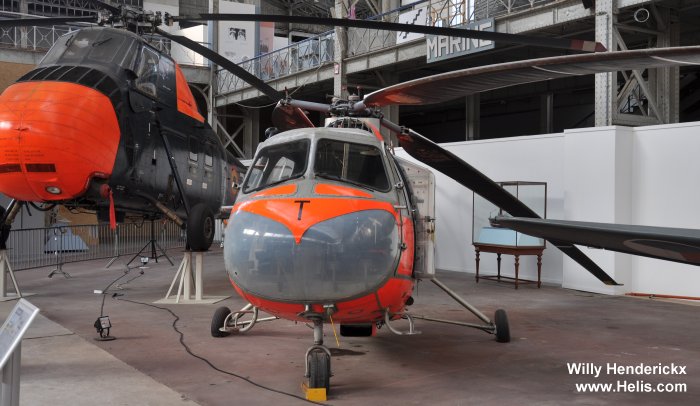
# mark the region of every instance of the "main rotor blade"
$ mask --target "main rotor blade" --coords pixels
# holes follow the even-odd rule
[[[569,241],[581,245],[683,263],[696,265],[700,265],[700,230],[599,223],[497,216],[491,221],[494,226],[505,227],[530,235],[546,239],[550,238]]]
[[[16,27],[21,26],[43,26],[60,25],[81,22],[89,22],[96,23],[98,19],[94,16],[85,16],[83,17],[59,17],[37,18],[32,18],[0,20],[0,28]]]
[[[457,28],[428,26],[368,20],[364,20],[299,16],[250,14],[201,14],[197,16],[183,16],[173,17],[173,21],[237,21],[270,22],[333,26],[407,32],[476,39],[523,45],[528,45],[570,50],[592,52],[606,51],[602,44],[591,41],[577,40],[558,38],[538,37],[519,34],[513,34]]]
[[[443,102],[473,94],[515,85],[573,76],[624,70],[642,69],[669,66],[700,64],[700,46],[685,46],[687,47],[657,48],[626,51],[571,55],[528,60],[476,67],[426,77],[394,85],[366,95],[363,101],[364,106],[358,104],[358,109],[368,106],[429,104]]]
[[[330,105],[323,103],[312,102],[300,100],[287,99],[277,104],[272,114],[272,120],[274,125],[279,129],[283,131],[291,129],[314,127],[313,123],[309,119],[306,115],[303,110],[309,110],[324,113],[329,113],[331,109]]]
[[[285,131],[298,128],[302,128],[315,127],[306,115],[300,108],[279,102],[273,110],[271,120],[275,126],[281,131]]]
[[[397,133],[401,146],[413,157],[439,171],[483,197],[490,202],[514,216],[533,218],[540,218],[536,213],[484,174],[460,158],[428,139],[412,130],[401,127],[393,123],[382,120],[382,125]],[[554,245],[601,281],[607,285],[617,285],[619,284],[575,246],[565,240],[557,239],[547,239]]]
[[[273,88],[257,77],[231,61],[219,54],[202,45],[183,36],[170,34],[158,28],[155,32],[196,52],[237,76],[273,100],[280,100],[284,98],[284,95]]]

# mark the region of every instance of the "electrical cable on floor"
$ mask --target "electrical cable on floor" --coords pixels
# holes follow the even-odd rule
[[[265,386],[243,376],[219,368],[206,358],[202,356],[195,354],[184,341],[184,333],[178,329],[177,324],[180,318],[175,312],[168,308],[162,307],[147,303],[132,300],[123,298],[117,298],[117,300],[138,304],[169,312],[174,318],[172,325],[172,327],[177,334],[179,334],[179,342],[188,354],[204,362],[213,369],[218,372],[232,376],[247,382],[259,388],[272,392],[295,398],[312,404],[327,405],[326,403],[321,403],[308,400],[301,396],[279,390]]]
[[[118,277],[110,283],[101,291],[102,293],[102,300],[100,312],[100,317],[104,316],[104,309],[105,299],[107,295],[107,292],[110,287],[130,273],[131,269],[127,265],[126,269],[123,274]]]

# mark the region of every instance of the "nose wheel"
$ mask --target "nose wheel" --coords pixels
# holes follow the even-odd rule
[[[314,345],[309,348],[306,353],[306,372],[305,376],[309,379],[305,389],[307,400],[318,401],[325,401],[330,388],[331,366],[331,354],[329,349],[323,345],[323,321],[319,318],[313,318],[314,340]]]
[[[325,389],[326,394],[328,394],[330,387],[330,381],[331,371],[330,366],[331,362],[331,358],[326,347],[318,348],[315,346],[310,348],[307,354],[308,383],[308,387],[312,389]]]

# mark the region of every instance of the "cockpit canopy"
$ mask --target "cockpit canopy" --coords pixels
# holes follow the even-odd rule
[[[108,65],[115,65],[127,69],[133,69],[140,41],[129,33],[118,30],[103,28],[84,28],[64,35],[59,38],[40,62],[39,66],[45,66],[58,64],[67,65],[75,65],[90,62]]]
[[[135,74],[134,86],[140,91],[169,105],[176,105],[176,67],[174,61],[161,53],[131,33],[121,30],[99,27],[97,28],[85,28],[66,34],[59,38],[40,63],[38,67],[43,67],[55,65],[66,66],[82,66],[95,67],[105,73],[112,72],[112,76],[118,75],[120,70],[126,70]],[[65,77],[60,80],[72,81],[70,77]]]
[[[282,143],[276,143],[262,148],[255,158],[243,187],[243,193],[249,193],[304,176],[308,171],[309,176],[347,183],[376,191],[387,192],[391,188],[382,153],[378,145],[350,140],[321,137],[310,138],[298,138]]]

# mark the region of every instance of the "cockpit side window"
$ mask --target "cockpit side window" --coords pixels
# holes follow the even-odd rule
[[[314,172],[317,177],[346,182],[379,191],[388,191],[390,187],[381,152],[377,147],[370,145],[358,144],[328,139],[320,139],[318,143],[315,159]]]
[[[88,56],[88,59],[94,61],[99,61],[107,63],[111,63],[124,43],[126,38],[121,35],[117,35],[104,31],[98,39],[91,44],[91,49]]]
[[[277,184],[292,179],[300,177],[304,174],[307,166],[310,142],[306,139],[277,145],[272,145],[261,150],[250,169],[243,188],[244,193],[247,193]]]
[[[157,52],[149,48],[144,46],[141,52],[136,73],[137,74],[136,87],[140,90],[154,97],[157,97],[157,93],[159,56]]]
[[[67,49],[67,44],[77,33],[73,32],[59,37],[38,65],[41,66],[50,65],[55,63]]]
[[[92,45],[98,38],[100,31],[96,30],[85,29],[79,31],[74,35],[70,36],[66,43],[66,50],[62,54],[57,62],[70,64],[82,62],[93,48]]]

